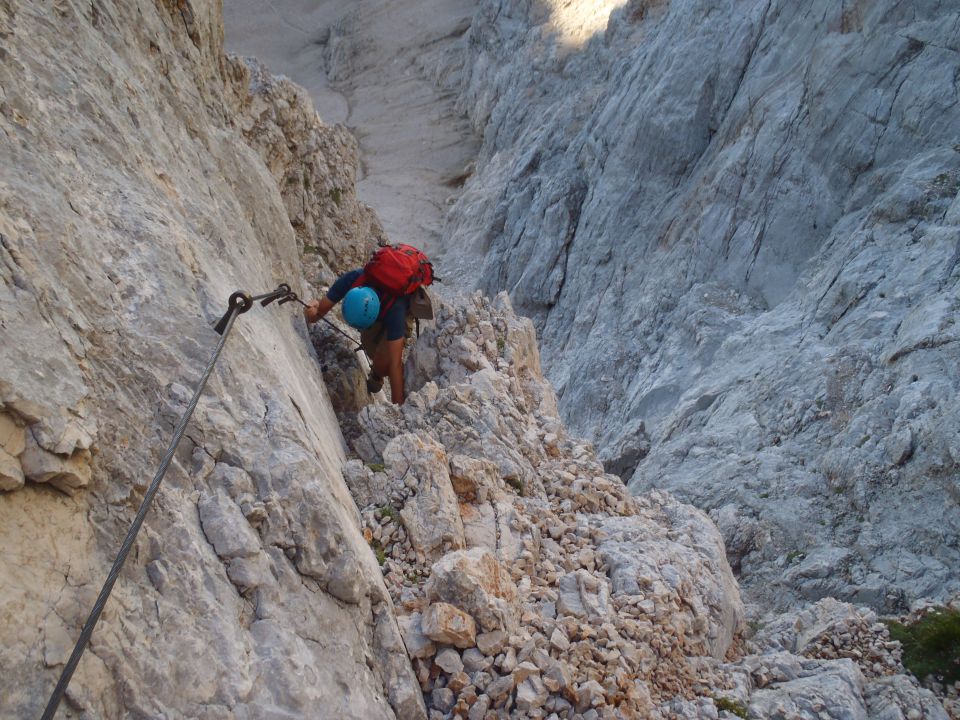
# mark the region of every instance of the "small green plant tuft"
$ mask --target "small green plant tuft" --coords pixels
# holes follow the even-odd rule
[[[393,522],[399,522],[399,515],[395,508],[390,505],[384,505],[377,508],[377,510],[381,517],[385,516],[390,518]]]
[[[505,338],[498,337],[496,342],[498,350],[501,354],[505,348],[506,342]]]
[[[524,482],[521,478],[517,477],[508,477],[510,478],[505,478],[505,482],[511,487],[516,490],[519,495],[523,497],[525,488]]]
[[[386,469],[386,465],[381,463],[368,463],[368,468],[374,472],[384,472]]]
[[[904,624],[894,621],[888,621],[891,638],[900,642],[903,647],[903,664],[921,681],[932,675],[939,681],[948,684],[960,681],[960,610],[937,609],[912,623]]]
[[[338,206],[340,206],[342,201],[342,197],[343,193],[341,188],[335,188],[330,189],[329,194],[334,203]]]
[[[740,701],[725,697],[714,697],[714,703],[719,711],[726,711],[734,714],[744,719],[748,718],[748,712],[746,707]]]
[[[303,250],[305,254],[319,254],[320,252],[319,246],[308,243],[305,243]]]
[[[373,550],[379,565],[382,566],[386,563],[386,551],[382,544],[378,540],[374,540],[369,544]]]

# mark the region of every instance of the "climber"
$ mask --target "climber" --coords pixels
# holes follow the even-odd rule
[[[380,247],[364,267],[344,273],[331,286],[324,297],[308,304],[304,311],[305,320],[310,324],[322,318],[339,302],[343,300],[342,312],[344,320],[353,327],[361,330],[361,345],[371,362],[372,367],[367,382],[367,391],[374,393],[382,389],[384,378],[389,378],[392,403],[404,403],[403,362],[403,348],[415,319],[433,319],[432,308],[423,287],[434,281],[432,265],[422,252],[408,244]]]

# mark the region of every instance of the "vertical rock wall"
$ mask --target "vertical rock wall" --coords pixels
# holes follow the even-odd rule
[[[322,125],[301,90],[223,55],[220,2],[4,2],[0,4],[0,484],[0,662],[0,716],[38,717],[217,337],[211,329],[232,290],[265,291],[286,280],[301,292],[338,262],[353,262],[378,232],[369,210],[357,204],[353,190],[356,145],[343,130]],[[70,688],[61,717],[407,718],[423,716],[423,706],[376,563],[362,541],[356,511],[341,479],[344,445],[297,309],[272,306],[240,317]],[[317,258],[304,276],[299,250]]]
[[[481,4],[459,51],[466,54],[460,104],[485,136],[476,171],[450,216],[447,255],[478,270],[482,290],[509,290],[519,312],[532,317],[541,333],[546,368],[571,427],[597,440],[607,466],[639,489],[666,486],[711,512],[723,528],[733,564],[769,599],[780,603],[832,594],[891,608],[923,595],[945,596],[958,589],[957,422],[957,343],[960,153],[957,144],[960,17],[955,3],[631,0],[609,13],[609,23],[590,37],[570,33],[569,17],[596,4],[493,0]]]

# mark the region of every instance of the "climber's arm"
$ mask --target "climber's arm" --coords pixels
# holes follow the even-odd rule
[[[304,317],[308,323],[313,323],[324,317],[346,294],[358,279],[362,272],[361,268],[343,274],[331,285],[324,298],[312,301],[304,310]]]
[[[324,298],[312,301],[304,310],[304,316],[307,323],[313,323],[324,317],[334,305],[335,303],[325,296]]]

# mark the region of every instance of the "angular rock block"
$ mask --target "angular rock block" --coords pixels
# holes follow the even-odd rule
[[[0,491],[8,491],[18,489],[24,485],[25,479],[19,460],[15,457],[4,450],[0,448]]]
[[[92,472],[90,465],[91,456],[89,451],[81,450],[68,457],[52,453],[39,446],[31,434],[26,434],[26,448],[20,457],[20,462],[24,476],[31,481],[40,483],[47,482],[68,494],[72,494],[74,490],[89,485]]]
[[[485,496],[498,490],[500,482],[500,477],[496,464],[488,460],[474,458],[463,455],[451,455],[449,459],[449,466],[450,476],[454,491],[461,499],[472,500],[476,498],[483,500]]]
[[[438,558],[446,548],[460,549],[465,545],[463,525],[460,517],[457,499],[450,481],[447,457],[442,446],[413,434],[403,434],[388,442],[383,454],[384,461],[390,468],[395,484],[399,484],[412,478],[415,482],[415,494],[409,498],[400,513],[403,523],[414,549],[432,559]]]
[[[228,560],[233,558],[250,557],[257,554],[261,548],[260,538],[253,530],[243,515],[239,507],[224,493],[218,492],[211,495],[204,495],[200,500],[198,506],[200,518],[204,533],[220,557]]]
[[[430,605],[424,613],[421,622],[421,627],[424,635],[432,640],[462,648],[472,647],[475,643],[476,635],[476,625],[472,617],[458,608],[448,603],[438,602]]]
[[[26,430],[21,426],[9,415],[5,413],[0,413],[0,448],[12,456],[16,456],[22,453],[26,447]]]
[[[494,555],[482,547],[450,553],[433,565],[431,576],[424,589],[428,599],[452,604],[473,616],[483,631],[510,630],[517,626],[518,606],[518,595],[517,588],[506,568],[501,565]]]
[[[411,659],[432,657],[436,651],[436,647],[432,640],[425,635],[422,628],[422,615],[419,611],[408,615],[399,616],[397,620],[408,655]]]
[[[604,617],[610,614],[612,608],[609,601],[610,595],[610,589],[608,583],[597,578],[585,570],[581,569],[563,576],[559,582],[559,596],[557,602],[557,613],[584,618]]]

